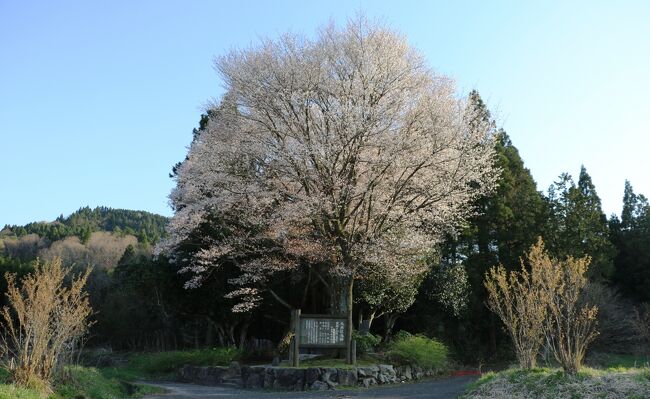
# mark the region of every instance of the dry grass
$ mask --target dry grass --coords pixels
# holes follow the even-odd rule
[[[585,369],[574,376],[563,373],[560,369],[507,370],[496,374],[488,373],[463,397],[467,399],[498,399],[502,398],[515,399],[528,399],[532,398],[549,399],[577,398],[588,399],[604,398],[613,399],[638,399],[650,397],[650,369],[642,369],[600,370]]]

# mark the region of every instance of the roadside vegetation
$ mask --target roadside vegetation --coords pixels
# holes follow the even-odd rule
[[[113,378],[125,381],[132,381],[140,379],[166,379],[173,378],[176,371],[184,365],[203,366],[227,366],[233,361],[240,359],[242,352],[235,348],[212,348],[196,350],[178,351],[143,353],[129,355],[124,364],[114,367],[105,367],[101,369],[103,375]]]
[[[487,373],[470,389],[465,398],[484,398],[645,398],[650,397],[650,369],[647,356],[631,356],[607,354],[593,356],[589,363],[598,368],[584,367],[583,363],[589,344],[598,336],[597,325],[598,307],[592,303],[586,289],[588,283],[587,270],[592,258],[586,257],[575,259],[571,257],[561,260],[548,256],[541,238],[521,261],[521,270],[508,272],[501,266],[492,268],[486,275],[485,283],[488,294],[488,306],[501,319],[513,342],[519,367],[495,373]],[[542,346],[547,355],[544,361],[548,364],[555,364],[560,368],[541,368],[535,367],[542,356]]]
[[[434,339],[421,335],[413,335],[407,334],[402,336],[398,336],[390,346],[388,352],[389,358],[400,363],[416,365],[424,369],[429,369],[441,372],[447,369],[448,365],[448,349],[444,344]]]
[[[138,398],[150,393],[160,393],[159,389],[148,386],[133,384],[115,376],[105,370],[89,367],[71,366],[65,368],[65,374],[54,380],[49,386],[39,385],[34,383],[26,384],[17,383],[12,380],[8,371],[3,368],[0,378],[0,399],[105,399]]]
[[[562,369],[552,368],[511,369],[496,373],[491,372],[484,375],[472,386],[464,397],[466,399],[506,399],[526,399],[530,398],[557,399],[569,398],[574,399],[582,398],[586,399],[599,398],[618,399],[616,398],[640,399],[650,397],[650,368],[634,368],[594,369],[585,367],[573,375],[564,373]]]
[[[105,375],[97,369],[71,365],[91,324],[89,317],[92,312],[85,286],[91,270],[74,275],[69,267],[63,267],[60,257],[46,262],[36,261],[33,272],[19,280],[15,274],[6,273],[7,289],[6,297],[8,305],[3,308],[1,314],[5,326],[4,336],[0,343],[1,358],[0,363],[0,398],[57,398],[66,399],[71,398],[107,399],[135,397],[150,391],[150,389],[127,384]]]

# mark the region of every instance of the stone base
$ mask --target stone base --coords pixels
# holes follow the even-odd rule
[[[234,382],[242,388],[249,389],[268,389],[288,391],[322,390],[333,389],[343,386],[362,386],[367,387],[378,384],[392,384],[416,380],[434,373],[430,370],[423,370],[416,366],[396,366],[385,364],[351,368],[294,368],[267,366],[240,366],[232,363],[230,367],[207,367],[185,366],[179,370],[179,381],[207,385],[230,385]]]

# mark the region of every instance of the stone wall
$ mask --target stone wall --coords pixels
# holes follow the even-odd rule
[[[233,365],[229,367],[205,367],[185,366],[179,372],[179,379],[184,382],[189,382],[207,385],[220,385],[226,383],[231,383],[236,380],[239,386],[246,389],[267,389],[293,391],[334,389],[339,386],[361,386],[368,387],[379,384],[392,384],[410,381],[433,375],[433,371],[427,371],[415,366],[397,366],[380,364],[373,366],[346,368],[295,368],[264,366],[246,366],[240,367]]]

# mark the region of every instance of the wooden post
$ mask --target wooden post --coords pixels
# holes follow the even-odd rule
[[[294,334],[293,345],[293,356],[291,360],[291,364],[294,368],[299,366],[300,342],[300,319],[301,309],[293,309],[291,317],[292,324],[291,328]]]
[[[352,365],[356,365],[357,357],[357,348],[356,341],[353,337],[351,344],[351,363]]]
[[[345,335],[346,337],[346,363],[349,364],[353,364],[352,357],[352,341],[355,339],[349,340],[347,339],[348,335],[348,330],[352,327],[349,322],[349,315],[346,321]]]
[[[295,337],[291,337],[289,345],[288,362],[290,367],[293,366],[294,353],[295,347]]]

